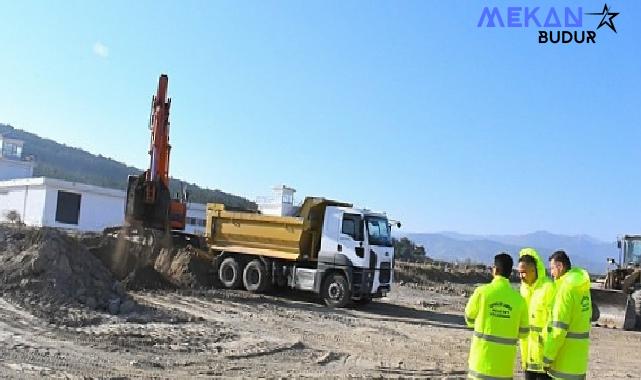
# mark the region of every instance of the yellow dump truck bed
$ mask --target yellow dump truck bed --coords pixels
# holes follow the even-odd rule
[[[252,213],[226,211],[222,204],[207,204],[207,212],[206,239],[210,249],[240,253],[257,254],[291,260],[297,260],[300,255],[300,243],[304,222],[302,217],[287,217],[271,216]]]
[[[209,249],[213,250],[249,254],[258,255],[288,260],[314,260],[317,256],[320,243],[324,211],[327,206],[342,206],[351,207],[351,204],[310,197],[305,200],[297,216],[278,216],[264,215],[255,213],[226,211],[223,204],[211,203],[207,205],[206,224],[205,236]]]

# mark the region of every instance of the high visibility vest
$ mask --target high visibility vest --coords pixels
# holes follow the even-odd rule
[[[591,328],[591,317],[592,313],[589,274],[583,269],[573,268],[555,281],[556,291],[549,328],[549,332],[544,349],[544,364],[550,367],[549,374],[553,377],[559,379],[577,380],[585,379],[588,365],[589,349],[589,335]]]
[[[496,276],[491,283],[478,287],[468,301],[465,311],[466,324],[474,329],[468,362],[469,368],[468,377],[482,379],[511,379],[513,375],[517,344],[519,337],[525,337],[529,330],[527,308],[524,300],[518,292],[512,288],[508,280],[500,276]]]
[[[546,275],[544,264],[537,251],[531,248],[524,248],[519,253],[520,257],[527,255],[532,256],[536,263],[537,279],[533,284],[529,285],[523,282],[520,288],[520,293],[526,301],[527,306],[530,332],[526,338],[520,340],[522,367],[524,370],[536,372],[544,372],[543,355],[544,343],[547,337],[547,329],[553,305],[555,288],[553,283]]]

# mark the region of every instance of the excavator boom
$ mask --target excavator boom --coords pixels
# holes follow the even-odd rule
[[[169,185],[169,159],[171,147],[169,143],[169,112],[171,103],[171,99],[167,99],[168,79],[167,75],[160,76],[156,95],[152,98],[152,112],[150,118],[151,139],[150,150],[151,161],[150,162],[150,168],[148,171],[147,180],[152,182],[158,180],[162,182],[167,188]]]

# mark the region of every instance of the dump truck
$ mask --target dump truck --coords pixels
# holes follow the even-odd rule
[[[619,249],[619,258],[618,262],[613,258],[608,258],[608,263],[612,268],[608,270],[605,278],[600,287],[593,287],[591,291],[592,301],[597,308],[596,325],[630,330],[641,328],[641,235],[622,235],[617,240],[617,245]]]
[[[320,295],[325,304],[331,307],[344,307],[351,303],[365,304],[376,298],[383,297],[389,292],[393,279],[394,251],[390,232],[391,224],[385,214],[354,208],[352,204],[308,196],[292,216],[276,216],[257,213],[226,210],[223,204],[207,204],[205,240],[209,251],[213,256],[214,272],[224,288],[243,288],[251,292],[264,292],[273,287],[281,287],[313,292]]]

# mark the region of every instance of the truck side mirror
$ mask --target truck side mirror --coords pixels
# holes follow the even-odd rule
[[[401,223],[399,222],[396,223],[397,228],[401,228]]]
[[[620,249],[622,248],[622,245],[621,240],[617,240],[617,248]]]

